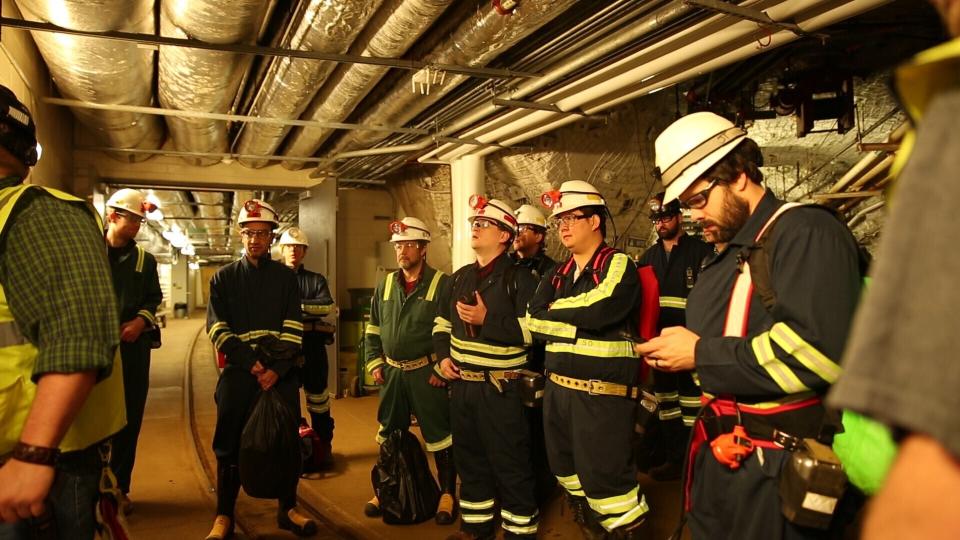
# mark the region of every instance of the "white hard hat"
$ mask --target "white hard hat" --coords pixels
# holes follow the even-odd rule
[[[406,217],[401,220],[395,221],[389,225],[389,229],[392,234],[389,242],[412,241],[416,241],[431,242],[431,235],[425,223],[419,219],[412,217]]]
[[[655,141],[655,156],[656,168],[654,174],[663,183],[665,190],[664,205],[676,199],[709,169],[717,163],[747,136],[747,132],[723,117],[711,112],[697,112],[678,119],[664,130]]]
[[[112,208],[123,210],[144,218],[146,213],[155,211],[157,207],[154,203],[147,201],[143,194],[137,190],[128,188],[124,188],[115,192],[108,200],[106,206]]]
[[[481,195],[475,194],[470,197],[469,202],[470,207],[473,209],[473,213],[468,219],[471,223],[478,217],[483,217],[495,221],[512,232],[516,234],[517,221],[512,208],[504,202],[496,199],[487,199]]]
[[[279,225],[276,212],[272,206],[258,199],[252,199],[244,202],[239,214],[238,225],[243,225],[250,222],[263,222],[270,223],[274,229]]]
[[[532,205],[524,204],[515,213],[518,225],[532,225],[546,229],[546,219],[542,212]]]
[[[563,183],[559,190],[549,191],[541,195],[541,202],[546,207],[552,209],[551,217],[579,208],[589,206],[606,206],[605,201],[599,191],[593,186],[585,181],[571,180]]]
[[[309,246],[308,238],[305,232],[297,227],[291,227],[283,233],[279,241],[279,245],[301,245],[305,247]]]

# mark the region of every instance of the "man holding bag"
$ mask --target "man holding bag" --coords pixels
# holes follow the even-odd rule
[[[260,200],[252,199],[244,203],[238,217],[245,257],[221,268],[211,279],[207,318],[208,335],[218,351],[225,355],[226,363],[216,388],[217,418],[213,447],[218,461],[217,496],[217,518],[206,540],[222,540],[231,536],[235,525],[233,513],[240,486],[239,456],[241,435],[253,404],[260,392],[275,388],[294,412],[299,406],[299,381],[293,360],[275,358],[271,363],[265,360],[268,356],[254,346],[267,335],[299,348],[302,340],[299,287],[295,274],[282,264],[270,259],[269,251],[278,222],[275,209]],[[280,497],[277,519],[278,526],[300,536],[309,536],[316,532],[316,523],[296,509],[296,477],[290,481],[289,492]]]

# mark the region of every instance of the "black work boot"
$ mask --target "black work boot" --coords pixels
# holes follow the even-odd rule
[[[455,497],[456,489],[456,472],[452,448],[447,448],[433,453],[437,469],[441,495],[435,516],[435,522],[440,525],[448,525],[453,523],[457,514],[457,502]]]
[[[573,512],[573,518],[579,527],[582,535],[585,540],[603,540],[609,538],[607,531],[597,522],[585,497],[573,496],[568,494],[568,503]]]
[[[642,516],[631,523],[621,527],[616,528],[613,532],[612,537],[617,540],[645,540],[649,539],[651,534],[646,516]]]

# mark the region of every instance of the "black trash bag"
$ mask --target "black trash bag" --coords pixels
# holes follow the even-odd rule
[[[388,524],[416,524],[430,519],[435,515],[440,496],[440,489],[429,468],[426,457],[418,439],[406,430],[391,433],[381,446],[378,460],[371,472],[373,488],[379,500],[384,522]]]
[[[241,435],[239,462],[241,485],[247,494],[255,498],[277,499],[295,488],[301,471],[301,451],[297,417],[274,387],[261,393],[250,415]]]

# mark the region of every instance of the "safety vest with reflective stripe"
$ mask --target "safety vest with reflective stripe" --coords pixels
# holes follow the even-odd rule
[[[31,379],[38,349],[21,334],[8,304],[3,287],[0,283],[0,455],[9,453],[18,440],[36,394],[37,386]],[[123,383],[119,352],[117,347],[112,371],[108,377],[96,384],[59,445],[60,450],[65,452],[83,449],[119,431],[126,423]],[[0,233],[1,235],[16,204],[27,189],[38,186],[20,185],[0,190]],[[61,200],[83,204],[81,200],[62,192],[48,188],[42,189]]]

